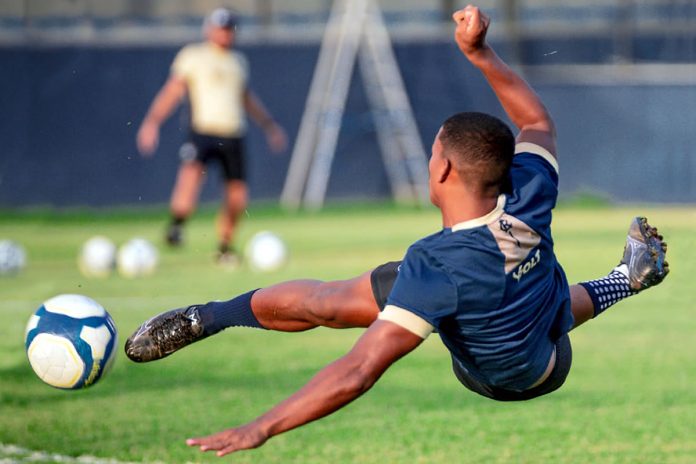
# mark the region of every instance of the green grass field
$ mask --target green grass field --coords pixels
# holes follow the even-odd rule
[[[20,241],[28,250],[29,266],[18,276],[0,278],[0,458],[0,462],[59,462],[47,455],[32,459],[29,450],[72,456],[88,455],[121,461],[177,463],[219,461],[184,445],[186,437],[211,433],[252,419],[303,385],[318,369],[348,351],[361,330],[332,331],[325,328],[295,335],[247,329],[228,330],[157,363],[139,365],[129,362],[122,351],[123,341],[146,317],[172,307],[230,297],[245,290],[293,278],[308,277],[331,279],[349,278],[387,260],[399,259],[410,242],[440,227],[436,211],[370,207],[294,216],[268,210],[250,211],[239,237],[242,242],[257,230],[272,229],[285,239],[292,253],[288,267],[277,273],[258,275],[247,270],[223,271],[212,264],[214,237],[211,213],[202,213],[190,223],[186,248],[168,251],[160,243],[164,213],[74,214],[8,214],[0,216],[0,237]],[[696,326],[691,279],[696,273],[696,209],[560,207],[555,213],[554,225],[557,253],[572,283],[606,274],[619,260],[628,223],[633,215],[645,214],[666,236],[672,273],[663,285],[623,302],[572,334],[575,364],[566,385],[556,393],[527,403],[507,404],[493,402],[466,391],[451,374],[449,358],[436,336],[391,368],[370,392],[335,415],[270,440],[264,447],[222,459],[238,463],[696,463]],[[44,386],[30,369],[23,348],[24,327],[29,316],[46,299],[60,293],[83,293],[101,302],[113,315],[121,335],[115,368],[94,387],[70,393]],[[143,236],[160,245],[161,263],[156,275],[133,281],[115,275],[103,280],[87,280],[77,271],[76,256],[82,241],[101,233],[120,243],[134,236]],[[12,451],[14,444],[25,451]]]

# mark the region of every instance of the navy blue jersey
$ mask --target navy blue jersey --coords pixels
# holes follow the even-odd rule
[[[391,306],[408,311],[437,331],[454,358],[475,378],[491,386],[520,391],[529,387],[542,376],[547,366],[557,339],[569,331],[573,323],[568,284],[563,270],[555,257],[550,226],[557,195],[558,177],[556,160],[542,147],[528,143],[517,144],[511,171],[511,191],[499,197],[497,207],[486,216],[455,225],[418,241],[408,249],[387,302],[387,312]]]

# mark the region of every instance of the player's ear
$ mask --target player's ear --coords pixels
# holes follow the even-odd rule
[[[437,178],[439,183],[444,183],[450,175],[452,171],[452,164],[450,160],[446,158],[442,158],[440,165],[438,167]]]

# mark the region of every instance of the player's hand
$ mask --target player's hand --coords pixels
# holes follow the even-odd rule
[[[152,156],[158,145],[159,139],[159,128],[157,124],[151,123],[144,121],[140,128],[137,135],[137,146],[141,155],[149,157]]]
[[[205,437],[187,439],[185,443],[189,446],[198,446],[201,451],[217,451],[217,456],[223,456],[237,451],[256,448],[262,445],[268,440],[268,436],[263,433],[252,423],[242,426],[228,429],[218,433]]]
[[[486,35],[490,22],[490,18],[474,6],[469,5],[463,9],[458,11],[453,14],[453,19],[456,23],[455,40],[458,46],[463,53],[469,57],[486,48]]]
[[[269,146],[274,153],[280,153],[286,150],[288,142],[286,134],[284,130],[281,126],[276,123],[271,124],[265,131],[267,142]]]

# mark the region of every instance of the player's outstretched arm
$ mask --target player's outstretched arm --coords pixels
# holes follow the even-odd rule
[[[490,22],[490,18],[476,7],[470,5],[465,8],[454,13],[453,18],[456,24],[455,37],[456,42],[460,49],[470,62],[480,70],[489,83],[512,122],[519,128],[520,132],[517,138],[518,142],[526,141],[535,143],[544,147],[556,157],[555,129],[553,121],[541,100],[529,85],[505,63],[497,55],[486,41],[486,35]]]
[[[185,80],[177,76],[171,76],[160,90],[154,99],[141,125],[137,135],[137,145],[141,154],[148,156],[152,154],[156,149],[159,141],[159,130],[161,125],[169,116],[172,113],[186,93],[187,89]]]
[[[370,389],[390,365],[417,347],[424,339],[391,322],[378,320],[371,325],[348,354],[323,369],[301,389],[266,413],[250,423],[206,437],[188,439],[186,443],[190,446],[198,446],[201,451],[216,451],[219,457],[236,451],[258,447],[274,436],[330,414],[349,403]]]

